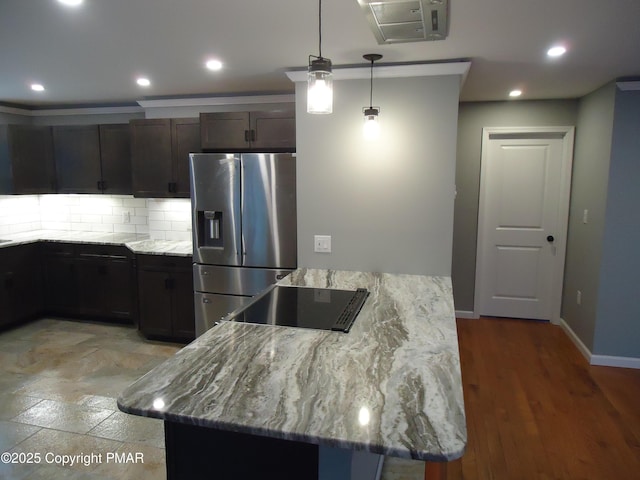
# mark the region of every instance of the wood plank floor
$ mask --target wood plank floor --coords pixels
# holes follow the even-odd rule
[[[640,479],[640,370],[590,366],[560,327],[536,321],[483,318],[478,320],[458,319],[458,327],[468,433],[468,444],[464,457],[448,465],[447,479],[587,479],[591,480]]]

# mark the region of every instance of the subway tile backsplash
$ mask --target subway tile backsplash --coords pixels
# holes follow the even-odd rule
[[[125,195],[76,195],[54,194],[49,195],[15,196],[0,196],[0,236],[41,229],[71,231],[94,231],[120,233],[148,234],[151,239],[172,240],[191,240],[190,199],[143,199]]]

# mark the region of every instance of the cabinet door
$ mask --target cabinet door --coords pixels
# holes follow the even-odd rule
[[[9,279],[10,294],[9,303],[12,316],[11,320],[15,322],[37,316],[43,309],[43,296],[41,264],[39,254],[39,249],[37,244],[10,247],[7,252],[10,256],[9,261],[11,268]]]
[[[57,189],[59,193],[100,193],[101,178],[99,131],[97,125],[84,125],[80,126],[53,126],[54,159],[56,167]]]
[[[171,121],[172,127],[172,151],[174,170],[174,193],[176,197],[190,198],[189,161],[189,153],[201,151],[200,140],[200,123],[198,118],[186,118],[184,119],[174,119]]]
[[[109,284],[104,292],[103,307],[107,315],[112,318],[127,319],[134,319],[135,288],[132,263],[130,258],[111,258],[107,270],[107,276]]]
[[[245,151],[250,147],[249,116],[249,112],[226,112],[222,113],[200,113],[202,149],[230,152],[237,151]]]
[[[142,268],[138,268],[138,297],[139,319],[139,328],[145,336],[155,336],[170,337],[172,334],[172,303],[170,291],[171,281],[171,277],[167,272],[155,270],[149,270]]]
[[[130,121],[131,135],[131,150],[132,172],[133,192],[135,197],[170,197],[174,195],[171,191],[173,180],[171,144],[171,123],[169,119],[141,119]]]
[[[12,319],[12,313],[8,306],[10,303],[10,298],[12,270],[9,264],[9,260],[11,256],[9,252],[10,248],[6,247],[4,248],[0,248],[0,305],[2,306],[0,309],[0,326],[2,326],[10,323]]]
[[[76,271],[73,257],[66,257],[44,256],[43,261],[44,289],[45,293],[44,298],[46,311],[57,314],[74,314],[78,311],[77,304]]]
[[[173,289],[172,293],[173,307],[173,325],[172,332],[174,338],[192,341],[195,337],[195,321],[194,302],[193,279],[193,274],[191,270],[187,271],[174,272],[172,275],[173,279]]]
[[[99,125],[100,143],[100,151],[102,178],[102,192],[110,194],[132,194],[131,150],[130,131],[128,124]]]
[[[128,320],[133,318],[133,301],[132,294],[133,288],[130,262],[128,258],[90,257],[80,255],[76,262],[78,289],[78,309],[81,314],[105,318]]]
[[[51,127],[45,126],[32,126],[10,125],[8,131],[12,169],[13,193],[20,194],[30,194],[55,193],[56,189],[55,180],[55,172],[53,156],[53,144]]]
[[[295,115],[293,111],[288,111],[284,112],[251,112],[251,149],[255,151],[259,150],[270,151],[295,151],[296,145]]]

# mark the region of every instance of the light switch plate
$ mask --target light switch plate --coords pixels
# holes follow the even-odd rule
[[[314,252],[321,253],[331,253],[331,236],[327,235],[314,235]]]

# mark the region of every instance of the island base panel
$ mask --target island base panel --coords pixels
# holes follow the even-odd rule
[[[188,479],[192,480],[205,479],[227,480],[248,479],[298,480],[303,479],[318,480],[318,446],[310,444],[225,431],[165,421],[165,436],[167,479]]]
[[[425,462],[425,480],[446,480],[447,476],[447,462]]]

